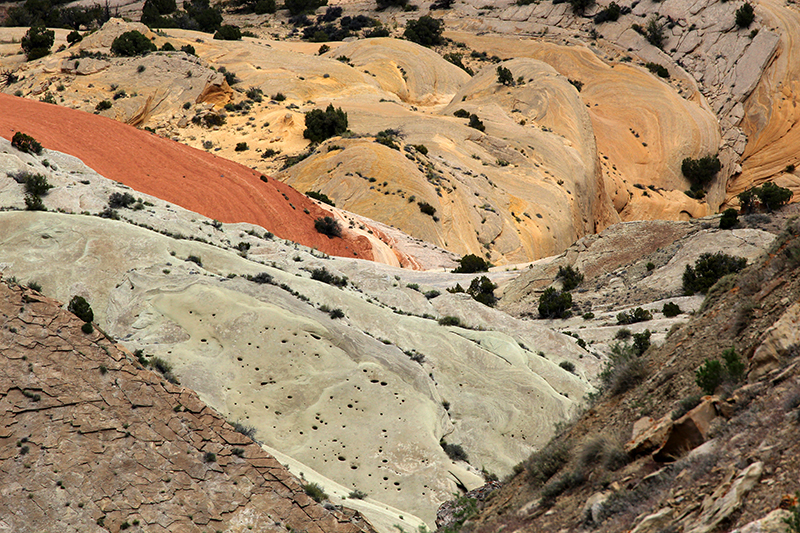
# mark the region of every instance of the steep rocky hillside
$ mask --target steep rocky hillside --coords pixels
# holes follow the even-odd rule
[[[800,370],[798,364],[800,293],[800,227],[793,217],[768,251],[739,274],[725,278],[712,289],[696,315],[680,327],[674,327],[663,344],[650,349],[639,359],[619,360],[609,373],[608,386],[590,408],[542,451],[520,464],[517,474],[485,500],[482,511],[469,520],[461,531],[573,531],[577,530],[654,532],[787,531],[782,519],[788,517],[798,486],[798,443],[796,437],[800,416]],[[723,360],[723,352],[732,348],[744,366],[738,370],[735,358],[720,367],[721,385],[710,387],[716,394],[702,397],[695,373],[710,360]]]
[[[367,533],[374,531],[356,512],[321,505],[306,495],[298,479],[250,438],[235,431],[217,412],[204,404],[193,391],[171,384],[156,373],[142,368],[132,355],[97,330],[84,334],[81,320],[41,293],[4,280],[0,285],[0,460],[3,483],[0,501],[0,528],[21,533],[47,530],[93,532],[126,530],[162,532],[243,531]]]

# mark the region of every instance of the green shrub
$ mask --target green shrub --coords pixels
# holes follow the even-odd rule
[[[111,46],[111,52],[119,56],[131,57],[140,55],[144,55],[152,51],[156,51],[156,45],[150,41],[147,37],[138,31],[134,30],[123,33],[115,38]]]
[[[514,78],[512,72],[507,68],[502,66],[498,66],[496,70],[497,74],[497,81],[501,84],[507,86],[514,86],[515,84]]]
[[[582,15],[587,8],[594,3],[594,0],[567,0],[571,7],[574,13],[577,14]]]
[[[559,267],[559,269],[555,279],[562,279],[563,290],[570,291],[572,290],[582,283],[584,279],[584,275],[580,273],[578,269],[574,269],[569,264],[567,267]]]
[[[348,494],[348,498],[353,499],[363,500],[363,499],[367,498],[368,494],[365,492],[358,489],[355,489]]]
[[[444,21],[425,15],[416,20],[408,20],[403,36],[408,40],[427,47],[443,44],[442,34],[444,27]]]
[[[133,205],[136,201],[134,197],[129,193],[113,192],[109,197],[108,206],[114,209],[123,208],[128,208]]]
[[[327,0],[284,0],[284,8],[288,9],[292,16],[314,11],[318,8],[327,4]]]
[[[726,372],[728,378],[734,382],[739,382],[744,378],[745,368],[746,370],[745,364],[741,359],[734,348],[730,348],[723,351],[722,357]]]
[[[538,310],[540,318],[566,318],[571,315],[572,297],[568,291],[559,291],[552,287],[546,289],[540,297],[538,306]]]
[[[716,155],[710,155],[698,159],[686,158],[682,161],[681,170],[683,174],[691,183],[702,187],[709,183],[717,174],[721,169],[721,163]]]
[[[310,191],[306,193],[308,197],[319,201],[324,203],[335,207],[335,202],[325,194],[318,191]]]
[[[570,457],[570,450],[564,442],[550,441],[544,448],[531,454],[525,461],[523,465],[530,483],[534,488],[541,487],[564,467],[567,463]]]
[[[71,45],[77,42],[80,42],[83,38],[79,32],[75,30],[72,30],[67,36],[67,42]]]
[[[45,211],[47,210],[41,197],[33,195],[25,195],[24,200],[26,206],[26,210],[31,211]]]
[[[211,452],[206,452],[203,457],[204,462],[207,463],[211,463],[216,462],[216,454]]]
[[[93,326],[91,322],[85,322],[81,327],[81,331],[86,334],[91,334],[94,330]]]
[[[576,487],[582,484],[585,480],[585,476],[581,470],[576,470],[562,474],[557,478],[550,481],[542,488],[541,495],[541,504],[546,507],[551,506],[555,501],[557,497],[568,490]]]
[[[348,126],[347,113],[343,112],[341,108],[335,109],[331,103],[324,111],[317,109],[313,110],[305,114],[305,129],[303,134],[304,138],[308,139],[313,143],[318,143],[335,136],[340,135],[346,131]]]
[[[659,64],[653,62],[649,62],[644,66],[651,72],[658,75],[659,77],[667,79],[670,77],[669,72],[667,68]]]
[[[92,322],[94,317],[90,304],[81,296],[76,295],[72,297],[68,305],[68,310],[84,322]]]
[[[404,8],[407,4],[409,0],[376,0],[377,11],[382,11],[390,7],[397,7]]]
[[[434,218],[436,211],[436,210],[433,206],[426,202],[418,202],[419,211]]]
[[[743,5],[738,8],[735,14],[735,19],[736,23],[739,28],[746,28],[751,25],[755,18],[754,8],[749,2],[745,2]]]
[[[245,142],[240,142],[236,144],[235,149],[236,152],[240,152],[249,150],[249,145]]]
[[[682,311],[677,303],[671,302],[667,302],[669,303],[665,303],[662,309],[664,316],[669,318],[674,317],[682,313]]]
[[[651,333],[649,329],[647,329],[643,332],[639,333],[635,333],[632,335],[633,339],[633,343],[632,348],[635,355],[640,356],[649,348],[651,344],[650,340],[651,336]]]
[[[468,462],[468,456],[461,445],[457,444],[451,444],[447,443],[444,439],[440,440],[440,445],[446,454],[451,460],[456,461],[461,461]]]
[[[192,45],[188,45],[188,44],[181,47],[181,51],[189,55],[196,55],[196,53],[195,49]]]
[[[305,493],[307,495],[312,498],[315,502],[319,503],[323,501],[328,499],[328,495],[326,494],[321,486],[314,482],[303,484],[301,486]]]
[[[311,271],[311,279],[335,286],[342,287],[347,286],[348,280],[346,276],[337,276],[330,272],[324,267],[316,268]]]
[[[40,197],[46,195],[53,186],[49,183],[44,175],[38,174],[27,174],[24,178],[25,189],[28,194]]]
[[[437,321],[439,325],[446,326],[454,326],[461,327],[462,325],[461,320],[457,317],[448,315],[441,318]]]
[[[231,425],[235,431],[241,434],[250,438],[250,439],[255,440],[256,431],[255,427],[244,424],[237,422],[233,422]]]
[[[719,228],[724,230],[726,229],[730,229],[736,226],[738,222],[738,214],[736,210],[732,208],[729,208],[724,211],[720,219]]]
[[[213,38],[217,40],[241,40],[242,36],[241,30],[238,26],[232,25],[222,25],[216,32]]]
[[[477,255],[472,254],[468,254],[459,259],[459,266],[451,272],[456,273],[468,273],[487,272],[492,266],[492,264]]]
[[[275,0],[258,0],[254,6],[254,12],[257,14],[274,14],[277,10],[277,6]]]
[[[575,373],[575,371],[576,367],[575,367],[574,363],[573,363],[569,361],[563,361],[559,363],[559,367],[571,373]]]
[[[169,52],[174,51],[176,50],[173,45],[169,42],[165,42],[162,46],[160,50],[163,51]]]
[[[103,100],[96,105],[95,110],[99,112],[105,110],[110,109],[113,105],[111,101],[107,100]]]
[[[476,114],[470,114],[468,126],[483,132],[485,131],[485,127],[483,123]]]
[[[781,187],[771,182],[766,182],[760,187],[752,189],[752,193],[757,197],[761,205],[770,211],[778,209],[789,202],[793,194],[790,189]]]
[[[631,389],[643,381],[646,376],[646,369],[642,360],[636,354],[632,346],[625,344],[616,343],[612,346],[611,355],[606,365],[599,376],[604,390],[607,390],[611,395],[616,395]]]
[[[648,42],[660,49],[662,48],[665,39],[664,30],[664,24],[658,21],[658,16],[654,15],[648,22],[645,32],[645,37]]]
[[[316,231],[331,238],[337,237],[341,237],[342,230],[338,222],[333,218],[329,216],[316,218],[314,225]]]
[[[647,321],[652,319],[652,313],[640,307],[638,307],[628,312],[622,312],[616,315],[618,325],[624,325]]]
[[[200,257],[195,255],[189,255],[186,259],[187,262],[192,262],[199,266],[200,267],[204,266]]]
[[[621,14],[621,7],[615,2],[611,2],[607,7],[597,13],[594,17],[593,22],[596,24],[600,24],[609,21],[617,21]]]
[[[458,109],[452,114],[456,117],[461,118],[469,118],[471,114],[467,111],[463,109]]]
[[[694,267],[687,265],[683,275],[683,289],[685,294],[691,295],[697,292],[704,294],[721,278],[728,274],[739,272],[746,266],[747,262],[746,258],[741,258],[728,255],[722,252],[718,252],[714,254],[706,253],[702,254],[695,264]]]
[[[497,287],[487,276],[481,276],[473,279],[469,287],[466,291],[473,299],[481,303],[490,307],[494,306],[497,300],[494,295],[494,291]]]
[[[695,379],[696,383],[703,391],[706,395],[711,395],[724,380],[723,364],[717,359],[706,359],[695,374]]]
[[[36,25],[31,27],[21,40],[21,44],[22,48],[25,52],[28,62],[48,55],[54,42],[54,31],[46,29],[44,25]]]
[[[13,135],[11,143],[12,147],[13,147],[20,151],[29,153],[40,154],[42,150],[42,145],[31,136],[18,131]]]
[[[590,320],[595,318],[595,314],[592,312],[587,312],[582,315],[582,318],[585,320]]]
[[[632,332],[627,328],[621,328],[615,332],[614,338],[618,340],[625,340],[630,338],[632,334]]]

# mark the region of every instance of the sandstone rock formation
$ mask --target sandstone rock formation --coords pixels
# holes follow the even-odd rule
[[[324,508],[305,494],[299,481],[249,437],[236,432],[217,412],[204,404],[193,391],[169,383],[153,372],[143,369],[131,355],[97,330],[89,334],[81,332],[82,321],[36,291],[0,282],[0,347],[0,470],[4,479],[0,501],[1,528],[20,532],[56,528],[62,531],[117,531],[137,526],[151,532],[224,530],[238,532],[253,530],[277,532],[299,530],[312,532],[367,533],[374,531],[356,512]]]

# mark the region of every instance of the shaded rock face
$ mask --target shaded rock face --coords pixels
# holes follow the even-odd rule
[[[0,510],[4,526],[12,531],[114,531],[138,525],[147,531],[281,531],[302,530],[310,532],[369,533],[374,530],[355,512],[327,510],[306,495],[297,479],[250,438],[236,432],[190,390],[168,383],[158,375],[137,365],[132,357],[97,331],[82,334],[80,320],[37,292],[14,285],[0,284],[0,471],[2,479]]]

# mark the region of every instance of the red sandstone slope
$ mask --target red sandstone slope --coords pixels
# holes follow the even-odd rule
[[[10,140],[16,131],[22,131],[33,136],[46,148],[74,155],[106,178],[118,181],[137,190],[223,222],[248,222],[262,226],[279,236],[334,255],[373,260],[370,241],[361,235],[330,239],[314,230],[314,219],[329,214],[304,195],[287,185],[270,178],[264,183],[256,171],[239,164],[106,118],[58,106],[15,97],[0,93],[0,135]]]

